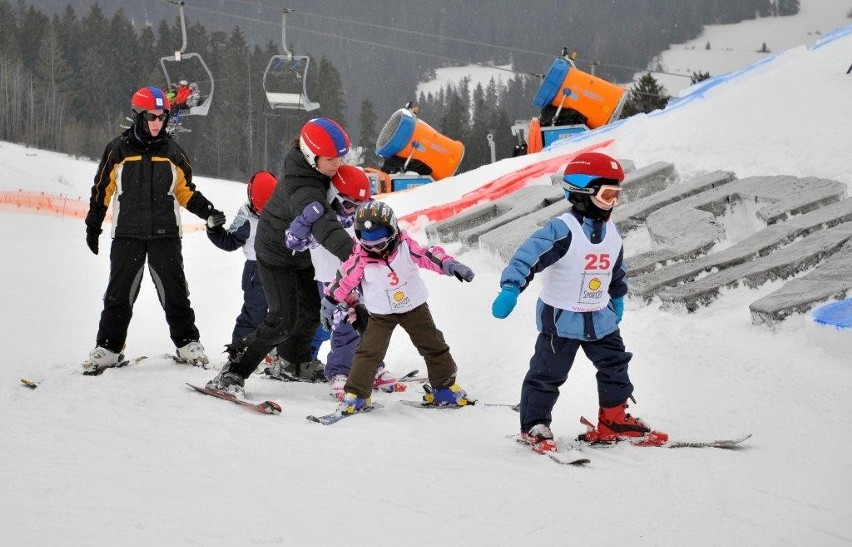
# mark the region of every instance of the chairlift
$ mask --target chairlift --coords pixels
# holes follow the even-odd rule
[[[184,12],[184,0],[168,0],[178,7],[182,34],[182,44],[180,49],[171,56],[165,56],[160,59],[160,64],[166,79],[167,92],[186,86],[192,88],[190,97],[185,106],[176,108],[173,106],[176,116],[194,115],[207,116],[213,98],[214,90],[214,81],[212,73],[199,53],[185,52],[187,45],[187,36]],[[173,74],[177,78],[172,78]]]
[[[285,8],[282,12],[282,42],[283,54],[272,56],[264,72],[263,79],[263,88],[269,105],[273,110],[280,109],[303,110],[307,112],[318,109],[321,105],[308,99],[306,84],[310,60],[308,56],[300,55],[295,55],[287,49],[286,38],[286,19],[290,9]]]

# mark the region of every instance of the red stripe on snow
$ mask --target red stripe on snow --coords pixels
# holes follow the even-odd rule
[[[488,201],[496,201],[526,186],[530,179],[553,173],[561,169],[569,161],[581,153],[602,149],[610,145],[614,139],[609,139],[580,150],[564,155],[547,159],[537,163],[526,166],[516,171],[503,175],[492,181],[464,195],[457,201],[424,209],[411,213],[399,218],[400,222],[412,226],[419,217],[426,216],[431,223],[447,219],[476,205]]]

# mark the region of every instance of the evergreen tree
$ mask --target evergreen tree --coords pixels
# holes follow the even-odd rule
[[[692,72],[692,75],[690,77],[690,84],[693,85],[699,82],[709,79],[711,76],[709,72],[697,71],[699,72]]]
[[[0,59],[8,61],[19,59],[21,55],[19,42],[17,38],[18,36],[17,18],[14,9],[8,0],[0,0]]]
[[[630,89],[628,93],[628,98],[622,112],[622,118],[626,118],[638,113],[649,113],[655,110],[664,109],[670,98],[665,94],[665,90],[650,73],[645,73]]]
[[[777,11],[779,16],[786,16],[795,15],[799,13],[800,7],[800,0],[777,0]]]
[[[322,116],[330,118],[338,122],[345,128],[347,123],[345,113],[346,109],[342,81],[339,72],[327,58],[323,57],[320,60],[318,70],[313,79],[309,78],[309,85],[313,82],[313,89],[309,89],[309,97],[321,104],[320,111]]]
[[[439,130],[443,135],[466,144],[470,142],[469,110],[465,108],[465,104],[470,101],[465,101],[454,88],[448,86],[446,95],[447,99],[446,105],[439,121]],[[462,162],[463,167],[469,164],[466,156]],[[467,170],[466,166],[463,170]]]
[[[375,147],[378,135],[378,131],[376,126],[377,120],[377,116],[374,110],[372,102],[368,99],[364,99],[361,103],[359,122],[360,131],[359,132],[358,143],[364,150],[364,156],[365,166],[370,167],[379,167],[382,163],[379,158],[375,155]]]
[[[42,12],[30,6],[22,14],[19,19],[19,38],[18,40],[21,54],[26,65],[33,66],[40,50],[42,37],[46,32],[50,22],[48,17]]]
[[[34,145],[56,150],[60,148],[64,117],[67,106],[66,102],[72,88],[74,75],[70,65],[64,56],[56,33],[50,24],[43,39],[34,70],[36,81],[36,92],[37,100],[42,104],[41,111],[42,130],[36,135]]]
[[[483,165],[490,163],[490,148],[487,138],[491,131],[490,120],[492,118],[491,105],[486,102],[485,91],[479,83],[473,91],[473,113],[469,140],[466,144],[465,157],[465,164],[468,170]],[[491,83],[495,82],[492,77]]]

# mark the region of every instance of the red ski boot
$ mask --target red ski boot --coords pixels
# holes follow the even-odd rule
[[[635,440],[634,444],[656,446],[664,444],[668,439],[668,434],[652,430],[640,419],[625,412],[628,406],[626,402],[612,407],[601,407],[599,411],[598,425],[596,429],[586,418],[581,418],[581,422],[589,427],[589,431],[579,436],[578,439],[591,443],[610,443],[622,440]]]
[[[537,424],[530,428],[528,432],[521,432],[518,440],[523,443],[529,445],[533,451],[543,454],[547,452],[557,452],[557,447],[553,435],[549,427],[544,424]]]

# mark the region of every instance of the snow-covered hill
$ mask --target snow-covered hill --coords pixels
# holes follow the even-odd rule
[[[215,372],[177,366],[162,354],[173,350],[151,283],[146,278],[136,306],[126,352],[150,357],[142,363],[95,378],[81,376],[78,365],[92,347],[108,272],[108,256],[88,253],[81,219],[1,209],[0,277],[3,336],[0,375],[0,524],[5,545],[426,545],[464,542],[477,545],[848,545],[852,540],[849,512],[852,484],[848,462],[852,340],[849,333],[816,328],[800,315],[772,330],[752,325],[743,305],[774,287],[731,289],[712,305],[693,314],[661,311],[657,305],[628,301],[621,332],[634,356],[630,369],[638,403],[631,409],[657,428],[681,439],[754,434],[746,448],[736,451],[618,447],[587,451],[592,465],[580,469],[558,466],[514,443],[518,416],[507,408],[479,406],[456,411],[423,411],[394,402],[418,397],[417,392],[376,396],[386,407],[327,428],[305,421],[304,416],[334,408],[325,385],[285,384],[252,377],[246,387],[251,398],[279,400],[285,411],[278,417],[261,416],[190,391],[183,382],[205,383]],[[844,74],[852,57],[852,26],[841,37],[812,49],[799,47],[705,92],[703,97],[654,116],[638,117],[559,150],[504,161],[389,199],[401,215],[449,201],[527,164],[606,138],[616,139],[609,152],[640,164],[673,161],[684,178],[708,170],[824,177],[852,184],[849,151],[852,147],[852,75]],[[535,338],[533,290],[523,294],[513,315],[500,322],[489,315],[502,264],[493,257],[470,251],[458,256],[478,273],[472,284],[426,274],[432,310],[460,365],[459,382],[483,402],[516,402]],[[200,231],[184,237],[186,270],[203,342],[214,357],[227,340],[242,300],[239,285],[242,257],[215,249]],[[0,142],[0,190],[28,189],[86,197],[95,164]],[[577,417],[597,410],[593,367],[580,356],[554,412],[553,430],[563,442],[583,431]],[[197,186],[231,216],[245,198],[242,184],[199,177]],[[386,362],[399,374],[423,365],[403,333],[395,335]],[[42,381],[33,391],[19,385],[21,376]]]

